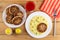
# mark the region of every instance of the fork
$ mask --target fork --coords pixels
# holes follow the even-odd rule
[[[54,15],[54,38],[56,35],[56,14],[57,16],[56,11],[55,9],[54,13],[53,17]]]

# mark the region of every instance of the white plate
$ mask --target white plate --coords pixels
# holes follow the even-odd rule
[[[8,27],[13,28],[19,27],[23,25],[26,19],[26,10],[20,5],[16,4],[12,4],[8,6],[4,9],[2,17],[3,21]],[[10,24],[6,22],[6,10],[8,7],[15,6],[13,5],[17,6],[24,15],[22,23],[18,25]]]
[[[42,38],[47,36],[50,32],[52,28],[52,21],[50,17],[45,13],[40,11],[35,12],[31,13],[31,15],[29,15],[26,21],[25,26],[26,30],[30,36],[34,37],[35,38]],[[48,26],[46,31],[42,34],[38,36],[37,36],[30,31],[29,29],[29,25],[30,21],[32,18],[33,17],[35,16],[41,16],[45,17],[45,20],[46,18],[48,22]]]

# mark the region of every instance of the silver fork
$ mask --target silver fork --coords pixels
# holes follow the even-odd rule
[[[56,35],[56,14],[57,16],[56,11],[55,9],[54,13],[53,17],[54,15],[54,38]]]

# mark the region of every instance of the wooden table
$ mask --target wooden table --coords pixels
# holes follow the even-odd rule
[[[53,28],[52,28],[51,33],[46,37],[45,38],[37,39],[36,38],[33,38],[32,37],[28,35],[28,33],[26,32],[24,24],[21,28],[22,29],[22,34],[21,35],[15,35],[15,34],[14,35],[6,35],[4,32],[6,28],[9,28],[3,23],[3,21],[2,21],[2,13],[5,7],[11,4],[21,4],[24,7],[26,2],[30,0],[0,0],[0,40],[60,40],[60,21],[59,21],[60,19],[59,20],[57,20],[57,28],[56,29],[57,29],[56,31],[57,31],[57,33],[55,37],[53,36]],[[36,7],[34,11],[38,11],[40,6],[41,6],[42,3],[43,3],[43,0],[31,0],[31,1],[34,1],[36,6]],[[30,12],[27,12],[27,15],[29,15],[30,14]],[[52,23],[54,23],[53,21]],[[53,27],[53,26],[52,26]]]

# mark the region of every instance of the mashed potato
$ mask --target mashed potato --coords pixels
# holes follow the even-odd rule
[[[33,34],[38,35],[42,34],[42,32],[39,32],[37,29],[38,24],[43,23],[45,23],[48,27],[48,23],[46,19],[42,16],[35,16],[31,19],[30,24],[30,30]]]

